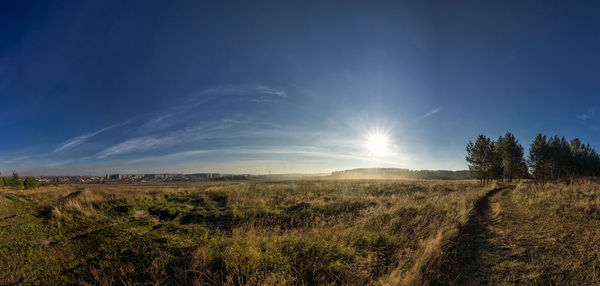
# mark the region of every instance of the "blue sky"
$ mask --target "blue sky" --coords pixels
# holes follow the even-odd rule
[[[173,172],[272,173],[304,172],[313,173],[360,167],[401,167],[415,169],[466,169],[465,144],[481,133],[496,137],[511,130],[526,147],[538,132],[580,138],[598,148],[600,144],[600,12],[598,2],[532,1],[115,1],[4,1],[0,10],[0,168],[5,174],[13,169],[31,175]],[[386,154],[372,157],[365,145],[374,132],[384,133],[389,140]]]

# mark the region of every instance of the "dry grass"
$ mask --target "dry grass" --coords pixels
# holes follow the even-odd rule
[[[120,185],[75,185],[40,189],[29,192],[5,192],[17,200],[0,199],[0,203],[29,211],[30,215],[20,217],[3,223],[11,227],[0,228],[0,236],[7,239],[23,238],[17,232],[25,228],[38,231],[28,237],[29,245],[3,243],[0,260],[12,254],[6,265],[0,264],[0,281],[94,284],[134,284],[171,283],[191,285],[373,284],[398,285],[425,284],[444,273],[437,272],[444,257],[443,249],[452,241],[471,214],[474,202],[489,190],[470,182],[376,180],[322,180],[289,182],[237,182],[231,183]],[[41,259],[54,266],[44,270],[34,259]],[[5,272],[19,268],[8,277]],[[24,252],[37,254],[28,257]]]
[[[600,214],[600,183],[587,182],[576,184],[557,183],[535,184],[520,184],[515,192],[515,199],[530,210],[547,214],[551,213],[556,214],[582,216],[592,216]]]
[[[102,284],[264,285],[365,284],[389,285],[458,284],[600,284],[600,230],[600,183],[534,185],[525,183],[490,193],[495,186],[481,187],[472,182],[384,180],[314,180],[290,182],[234,182],[190,184],[104,185],[74,185],[23,191],[3,190],[0,194],[0,284]]]

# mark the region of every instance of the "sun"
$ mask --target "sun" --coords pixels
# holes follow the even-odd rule
[[[389,152],[390,145],[388,136],[386,134],[379,132],[373,132],[368,134],[365,146],[368,152],[369,157],[381,157],[386,156]]]

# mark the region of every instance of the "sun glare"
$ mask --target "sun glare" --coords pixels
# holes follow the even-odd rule
[[[375,132],[368,135],[366,145],[367,150],[370,157],[379,157],[386,156],[389,152],[389,141],[388,137],[384,134],[379,132]]]

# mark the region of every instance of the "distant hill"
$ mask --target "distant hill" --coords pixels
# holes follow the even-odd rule
[[[467,170],[456,171],[442,170],[413,170],[398,168],[360,168],[358,169],[353,169],[333,172],[330,176],[331,178],[350,179],[354,178],[359,179],[397,179],[401,178],[408,179],[421,179],[444,180],[459,180],[470,179],[470,172]]]

